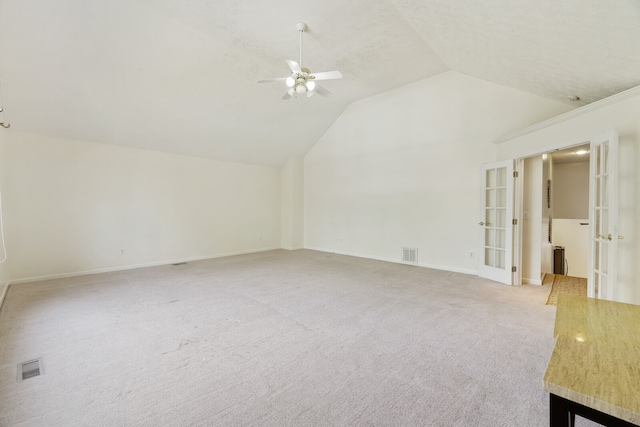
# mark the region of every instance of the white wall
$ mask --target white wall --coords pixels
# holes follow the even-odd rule
[[[584,162],[568,163],[562,163],[554,162],[553,196],[554,212],[554,218],[573,219],[579,219],[588,218],[589,214],[589,161]]]
[[[260,167],[116,146],[12,132],[6,145],[7,169],[10,179],[5,191],[5,213],[10,226],[7,235],[11,250],[10,265],[12,282],[44,277],[52,277],[91,271],[104,271],[262,250],[280,247],[281,233],[280,169]]]
[[[303,171],[304,167],[303,158],[290,158],[281,169],[281,198],[282,204],[281,208],[282,218],[282,240],[281,244],[284,249],[299,249],[303,247],[303,225],[304,175]]]
[[[586,142],[594,135],[611,128],[617,129],[619,136],[619,234],[625,238],[618,241],[618,282],[613,299],[624,302],[640,304],[640,223],[640,119],[640,89],[637,88],[587,106],[554,119],[543,125],[534,127],[500,139],[497,145],[498,160],[524,157]]]
[[[8,163],[6,160],[5,149],[5,142],[7,133],[11,131],[0,128],[0,199],[2,203],[2,211],[1,211],[3,227],[0,231],[0,240],[6,228],[6,221],[5,192],[7,185],[7,176],[6,172]],[[0,263],[0,306],[1,306],[7,289],[10,278],[9,264],[7,259],[4,258],[8,255],[0,243],[0,260],[6,259]]]
[[[568,266],[568,276],[587,278],[588,274],[589,248],[589,227],[581,224],[588,224],[589,208],[589,161],[570,163],[562,163],[554,162],[553,173],[553,189],[552,193],[553,213],[553,245],[565,247],[565,256]]]
[[[553,241],[555,246],[563,246],[565,249],[565,258],[567,263],[568,271],[565,273],[570,276],[588,278],[589,244],[589,227],[583,224],[588,223],[588,219],[566,219],[554,218],[553,229]]]
[[[553,254],[552,245],[549,241],[549,221],[552,215],[553,205],[547,202],[547,184],[553,173],[553,164],[550,157],[537,155],[525,159],[525,171],[523,195],[523,212],[526,212],[526,216],[522,221],[523,230],[522,253],[523,283],[541,285],[547,273],[553,273]]]
[[[543,171],[543,162],[541,156],[537,156],[525,159],[523,179],[524,179],[523,203],[522,238],[522,279],[524,283],[542,285],[542,271],[541,273],[542,260],[541,237],[545,228],[543,225],[542,204],[540,195],[544,193],[543,179],[542,175]]]
[[[455,72],[448,72],[351,104],[305,157],[305,248],[400,262],[402,246],[418,247],[420,265],[472,273],[477,272],[481,229],[478,225],[480,218],[481,164],[495,160],[495,146],[490,142],[498,136],[570,110],[569,106],[477,79]]]
[[[541,205],[542,219],[541,217],[542,224],[540,237],[541,264],[540,277],[542,281],[547,273],[553,273],[553,235],[550,243],[549,226],[550,220],[553,229],[553,223],[554,207],[553,202],[549,203],[547,191],[548,191],[548,181],[553,180],[555,171],[554,163],[551,157],[548,156],[542,160],[542,186],[543,190],[539,195],[539,202]]]

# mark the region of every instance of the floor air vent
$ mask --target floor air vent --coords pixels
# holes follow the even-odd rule
[[[18,374],[17,378],[19,382],[20,381],[40,375],[44,373],[44,369],[42,361],[42,358],[35,359],[25,362],[18,364]]]
[[[412,264],[417,264],[418,262],[417,257],[417,253],[418,249],[416,248],[404,247],[402,249],[402,261],[403,263]]]

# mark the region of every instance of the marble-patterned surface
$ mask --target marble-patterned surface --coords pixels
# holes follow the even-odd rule
[[[544,387],[549,392],[635,424],[640,424],[640,306],[563,294],[559,296],[554,333],[557,340],[543,379]]]

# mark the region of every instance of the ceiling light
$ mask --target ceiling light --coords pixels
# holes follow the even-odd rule
[[[577,155],[582,155],[587,154],[590,152],[587,150],[580,150],[574,153]]]
[[[342,73],[336,70],[318,73],[313,73],[307,68],[303,68],[302,55],[302,48],[303,34],[307,29],[306,23],[298,23],[296,27],[299,33],[300,43],[300,53],[299,62],[291,60],[286,61],[289,66],[291,73],[288,77],[271,79],[259,80],[258,83],[285,81],[286,85],[289,89],[281,99],[285,100],[291,98],[297,98],[298,94],[306,93],[308,97],[313,95],[317,88],[319,95],[330,97],[331,93],[321,87],[311,80],[329,80],[342,78]]]

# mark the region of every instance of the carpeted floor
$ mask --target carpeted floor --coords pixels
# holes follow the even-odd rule
[[[510,287],[473,276],[305,250],[289,252],[281,250],[205,261],[11,286],[0,314],[0,426],[328,426],[483,426],[536,427],[548,425],[548,394],[542,389],[542,379],[554,342],[552,338],[555,307],[545,305],[546,286]],[[39,357],[44,361],[45,375],[16,382],[16,364]],[[579,418],[577,426],[596,425]]]
[[[555,275],[548,295],[546,304],[556,306],[558,295],[562,293],[587,297],[587,279],[583,278],[561,275]]]

